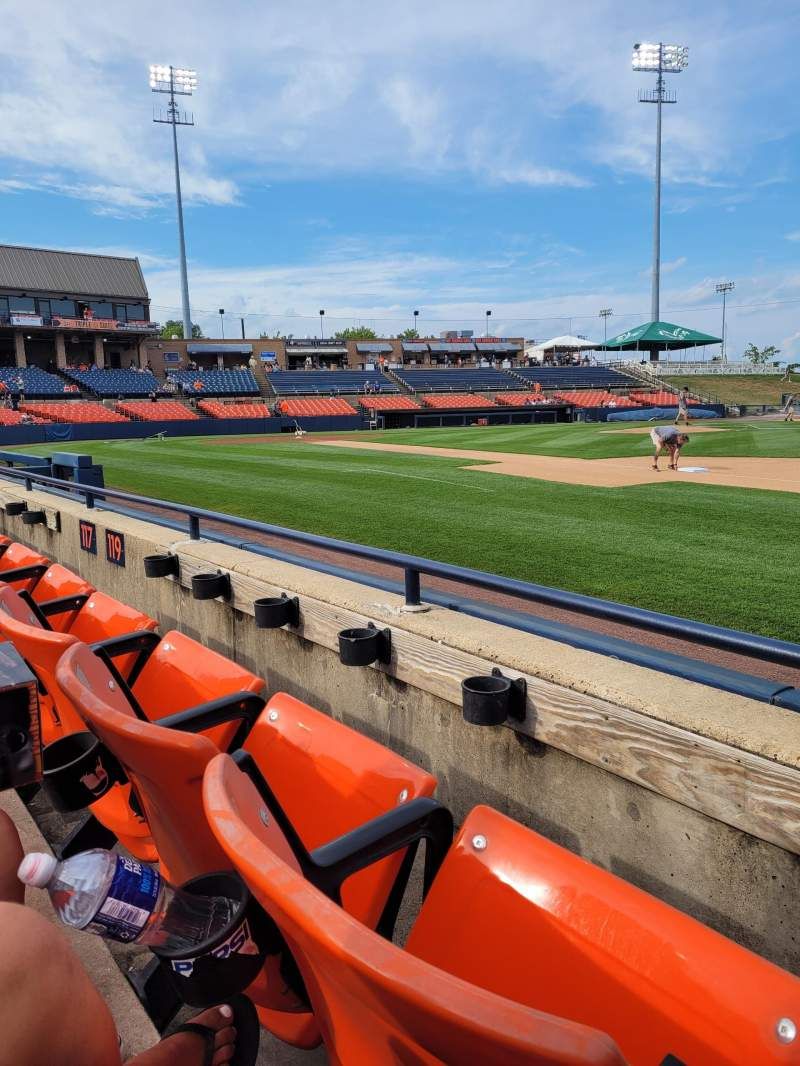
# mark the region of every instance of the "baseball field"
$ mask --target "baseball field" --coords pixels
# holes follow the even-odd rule
[[[333,435],[191,438],[144,441],[93,442],[71,445],[104,465],[107,485],[332,536],[398,550],[800,642],[800,424],[720,422],[692,428],[678,471],[651,471],[649,425],[617,424],[462,428]],[[49,454],[54,445],[19,450]]]

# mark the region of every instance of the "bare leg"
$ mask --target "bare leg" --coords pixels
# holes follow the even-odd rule
[[[652,466],[654,470],[658,470],[658,459],[663,449],[663,445],[656,446],[656,449],[653,458],[653,462]]]
[[[120,1062],[117,1033],[111,1015],[64,936],[40,914],[17,904],[0,902],[0,926],[3,948],[0,954],[0,986],[4,990],[0,1002],[0,1030],[3,1034],[3,1061],[20,1066],[36,1066],[44,1062],[58,1063],[62,1066],[117,1066]]]
[[[0,809],[0,902],[24,904],[24,886],[16,876],[16,871],[23,856],[23,850],[16,827],[8,814]]]

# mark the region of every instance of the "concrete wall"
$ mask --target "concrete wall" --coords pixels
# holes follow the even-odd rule
[[[18,518],[0,517],[5,532],[31,543],[109,592],[160,619],[162,632],[176,627],[266,677],[269,692],[286,690],[396,749],[438,776],[440,797],[460,820],[473,805],[487,802],[583,856],[647,890],[794,972],[800,973],[800,946],[796,920],[800,891],[800,757],[800,716],[441,609],[418,615],[401,613],[398,599],[384,592],[223,546],[176,539],[174,532],[32,492],[26,499],[59,508],[61,532],[23,526]],[[464,724],[458,702],[458,681],[488,661],[529,678],[529,715],[522,727],[481,729]],[[349,668],[340,664],[335,650],[337,629],[369,620],[392,627],[394,651],[389,667]],[[259,631],[252,622],[252,600],[284,590],[300,594],[302,621],[299,631]],[[192,574],[218,568],[230,571],[234,588],[233,604],[194,601],[186,587]],[[181,560],[181,579],[144,580],[143,556],[172,547]],[[124,570],[107,563],[104,553],[104,527],[125,533],[127,558]],[[98,524],[98,556],[80,550],[77,523],[82,516]],[[761,793],[756,771],[766,768],[768,780],[780,781],[781,802],[771,809],[769,790]],[[729,757],[729,771],[715,784],[704,757]],[[669,753],[677,736],[690,737],[682,758]],[[21,498],[21,490],[1,485],[0,498]],[[751,766],[751,777],[737,779],[737,767]]]

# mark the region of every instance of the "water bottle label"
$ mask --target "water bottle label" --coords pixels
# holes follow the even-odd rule
[[[161,875],[154,869],[125,856],[116,856],[116,867],[106,899],[87,928],[108,938],[123,942],[133,942],[141,933],[153,912],[161,887]]]

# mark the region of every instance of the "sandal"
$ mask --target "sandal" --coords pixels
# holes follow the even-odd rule
[[[230,1060],[230,1066],[254,1066],[258,1053],[260,1041],[260,1023],[254,1006],[246,996],[239,994],[225,1000],[234,1012],[230,1025],[236,1028],[236,1040],[234,1057]],[[205,1052],[202,1066],[211,1066],[214,1056],[217,1031],[208,1026],[193,1021],[178,1026],[171,1035],[182,1033],[191,1033],[201,1037],[205,1043]]]

